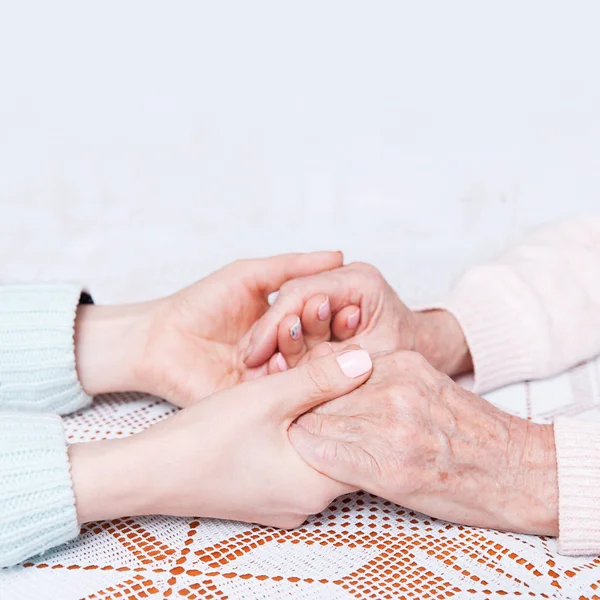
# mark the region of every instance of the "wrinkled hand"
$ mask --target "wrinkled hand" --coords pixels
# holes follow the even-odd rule
[[[302,315],[305,329],[302,341],[305,346],[299,345],[297,352],[298,358],[305,350],[330,339],[332,332],[334,339],[360,345],[371,352],[391,351],[399,349],[412,349],[415,345],[415,315],[399,298],[377,269],[365,263],[354,263],[328,272],[287,281],[282,287],[272,307],[259,321],[253,330],[246,362],[250,366],[260,365],[271,356],[278,346],[278,326],[289,315]],[[309,301],[318,294],[328,301],[327,320],[317,319],[318,306]],[[315,334],[306,326],[312,316],[315,323]],[[351,318],[358,310],[360,314],[360,320]]]
[[[242,384],[214,394],[139,434],[127,438],[73,445],[70,454],[79,522],[131,515],[152,514],[226,518],[286,528],[299,526],[309,515],[322,511],[335,497],[353,490],[351,486],[332,480],[314,470],[303,461],[289,443],[288,428],[299,415],[320,403],[346,393],[362,384],[370,375],[372,362],[365,350],[350,350],[317,358],[298,368]]]
[[[283,285],[275,303],[254,327],[245,363],[255,368],[269,358],[278,347],[288,366],[294,366],[303,362],[307,351],[321,343],[329,340],[345,343],[359,344],[373,354],[401,350],[414,350],[424,355],[437,368],[451,375],[469,371],[472,367],[470,354],[461,327],[451,313],[442,310],[421,312],[414,312],[406,306],[376,268],[364,263],[354,263],[337,269],[289,281]]]
[[[347,395],[327,403],[300,417],[290,430],[290,440],[301,456],[315,469],[333,478],[434,517],[464,524],[527,533],[557,535],[557,481],[553,426],[536,424],[504,413],[483,399],[459,387],[446,376],[438,372],[419,354],[408,352],[396,352],[376,358],[373,375],[365,385]]]
[[[340,252],[316,252],[307,254],[291,254],[262,259],[237,261],[169,297],[149,302],[124,306],[81,306],[78,312],[75,341],[79,376],[84,388],[90,395],[112,391],[142,391],[165,398],[173,403],[183,407],[214,392],[248,380],[255,379],[270,372],[268,358],[250,368],[243,361],[253,325],[269,309],[268,296],[288,280],[339,267],[344,260]]]

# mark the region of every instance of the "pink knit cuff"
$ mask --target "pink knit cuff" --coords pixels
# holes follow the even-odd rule
[[[428,306],[420,309],[443,309],[453,314],[461,326],[473,359],[474,369],[474,391],[480,394],[518,381],[523,381],[537,376],[536,361],[546,352],[539,346],[545,342],[539,339],[540,325],[523,317],[523,307],[531,304],[531,298],[523,297],[523,286],[515,282],[511,286],[512,273],[501,266],[487,266],[483,269],[475,268],[462,277],[454,289],[444,302]]]
[[[558,418],[555,423],[554,428],[558,470],[559,506],[559,553],[569,555],[581,555],[600,554],[600,423],[587,422],[563,418]]]

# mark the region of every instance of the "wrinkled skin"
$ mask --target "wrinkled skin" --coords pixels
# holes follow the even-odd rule
[[[552,426],[537,425],[502,412],[483,399],[457,386],[451,379],[435,370],[422,356],[412,352],[396,352],[376,357],[372,378],[360,388],[347,395],[331,401],[300,417],[290,430],[290,438],[297,451],[311,466],[330,477],[380,496],[401,505],[435,517],[470,525],[533,533],[555,535],[557,530],[556,470]]]
[[[301,315],[304,307],[310,298],[318,294],[324,294],[329,297],[333,314],[349,306],[360,307],[360,322],[352,337],[343,337],[344,343],[358,344],[372,353],[376,352],[415,349],[416,316],[400,299],[396,293],[376,268],[365,263],[353,263],[346,266],[330,271],[289,281],[283,285],[275,302],[268,312],[261,318],[254,328],[251,341],[251,349],[245,361],[248,366],[256,366],[263,363],[277,349],[278,326],[287,315]],[[343,331],[341,327],[336,327],[336,320],[334,315],[332,327],[334,331]]]

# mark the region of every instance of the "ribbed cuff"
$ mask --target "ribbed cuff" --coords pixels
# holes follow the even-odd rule
[[[600,423],[593,423],[563,418],[558,418],[554,425],[558,470],[559,512],[559,535],[558,546],[560,554],[573,555],[593,555],[600,554]]]
[[[516,382],[533,378],[536,374],[534,358],[545,353],[539,345],[544,342],[535,335],[541,327],[524,319],[522,306],[531,304],[531,298],[522,298],[523,286],[518,282],[511,286],[511,273],[500,267],[486,266],[481,276],[478,268],[469,271],[460,281],[445,301],[419,308],[423,310],[441,309],[449,311],[458,321],[464,333],[472,357],[474,368],[474,392],[481,393]],[[491,269],[498,270],[496,278]]]
[[[11,566],[45,550],[76,537],[79,533],[66,444],[62,421],[59,416],[10,413],[0,413],[0,566]]]
[[[81,287],[74,285],[12,285],[0,287],[0,409],[8,409],[65,414],[89,405],[92,399],[83,390],[78,379],[75,365],[74,328],[76,312],[82,293]]]

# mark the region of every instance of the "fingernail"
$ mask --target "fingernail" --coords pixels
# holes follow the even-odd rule
[[[372,367],[372,363],[371,358],[368,352],[364,350],[354,350],[345,353],[337,357],[338,364],[346,376],[350,378],[356,378],[368,372]]]
[[[276,358],[276,362],[277,366],[280,371],[284,371],[288,370],[288,366],[284,356],[280,353],[279,352]]]
[[[327,320],[330,316],[330,304],[329,297],[326,297],[323,303],[319,306],[317,314],[319,320],[323,321]]]
[[[291,338],[294,340],[299,340],[301,336],[302,329],[301,322],[299,317],[297,317],[296,320],[289,330]]]
[[[360,309],[358,309],[358,310],[347,318],[347,328],[350,329],[355,329],[358,325],[360,317]]]

